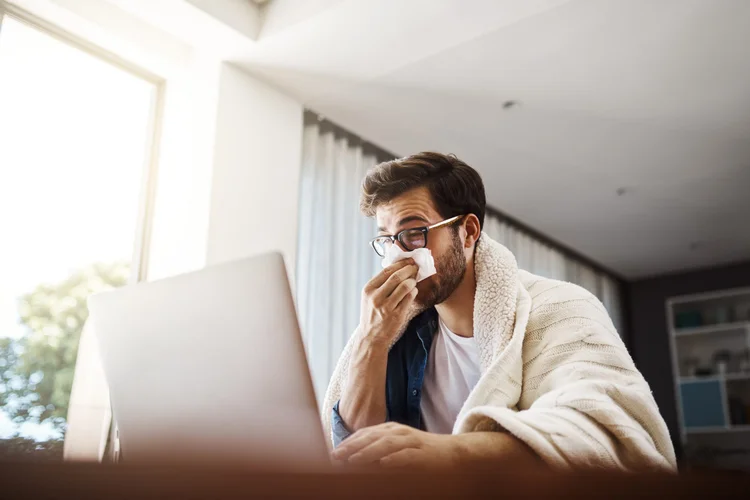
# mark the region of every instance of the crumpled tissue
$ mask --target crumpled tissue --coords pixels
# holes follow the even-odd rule
[[[412,258],[418,267],[417,283],[431,276],[436,274],[436,270],[433,257],[429,249],[422,248],[407,252],[401,249],[399,245],[393,244],[388,249],[382,261],[382,267],[384,268],[403,259]]]

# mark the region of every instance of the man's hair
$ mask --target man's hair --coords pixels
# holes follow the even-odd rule
[[[460,215],[474,214],[479,220],[481,228],[484,224],[485,209],[486,203],[485,192],[482,180],[478,172],[452,154],[446,155],[434,152],[423,152],[410,156],[381,163],[368,172],[363,182],[360,209],[366,216],[373,217],[378,207],[415,188],[426,187],[431,195],[438,213],[445,219]]]

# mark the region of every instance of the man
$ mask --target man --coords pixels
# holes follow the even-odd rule
[[[323,419],[333,441],[335,458],[358,464],[433,466],[492,463],[518,464],[542,462],[554,467],[603,467],[630,470],[674,470],[675,458],[668,432],[645,380],[635,367],[602,304],[592,294],[573,284],[542,278],[518,269],[513,254],[481,232],[485,211],[485,192],[479,173],[453,155],[423,153],[377,165],[364,179],[361,207],[365,214],[376,218],[381,235],[373,240],[373,247],[382,257],[391,245],[399,245],[405,252],[427,247],[434,258],[437,274],[417,284],[417,268],[412,260],[400,260],[377,275],[363,289],[360,323],[339,360],[325,398]]]

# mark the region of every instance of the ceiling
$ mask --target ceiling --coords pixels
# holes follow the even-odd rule
[[[482,173],[491,205],[629,279],[750,259],[750,33],[750,2],[739,0],[383,0],[273,0],[260,7],[248,0],[215,0],[208,15],[221,21],[221,4],[236,15],[239,2],[254,10],[257,22],[246,29],[235,23],[231,41],[193,39],[286,91],[312,109],[398,156],[429,149],[455,153]],[[200,9],[205,0],[162,0],[176,9],[168,22],[160,18],[161,27],[184,38],[196,33],[179,25],[180,8]],[[149,16],[143,0],[110,0]],[[507,100],[519,101],[519,105],[504,110]]]

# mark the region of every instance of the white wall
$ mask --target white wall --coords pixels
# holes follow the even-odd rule
[[[216,123],[207,254],[208,265],[273,250],[281,251],[286,261],[289,276],[293,278],[297,240],[298,190],[301,155],[303,108],[298,102],[229,64],[221,65]]]
[[[153,280],[202,268],[206,263],[216,121],[221,63],[217,61],[196,55],[191,63],[180,75],[167,80],[165,105],[160,150],[153,224],[149,248],[148,279]]]

